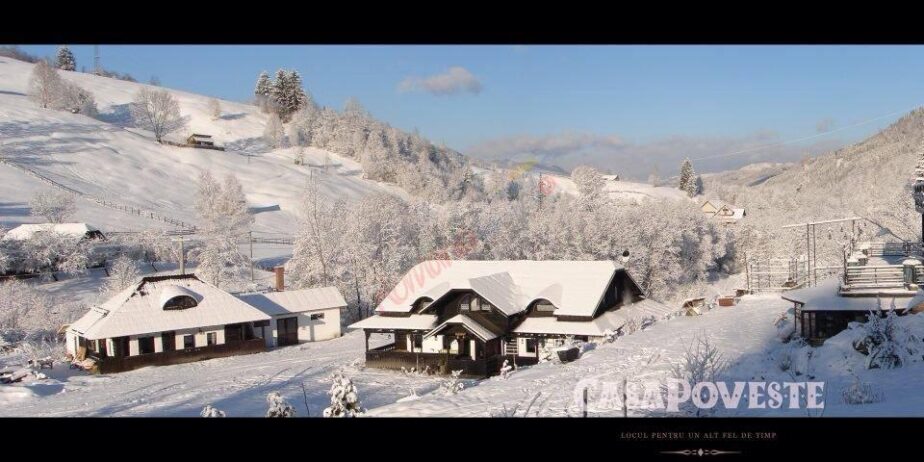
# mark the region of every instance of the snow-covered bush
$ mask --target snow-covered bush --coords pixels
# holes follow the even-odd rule
[[[689,343],[680,362],[671,366],[671,374],[673,378],[685,381],[690,384],[695,384],[701,382],[717,382],[727,365],[717,347],[713,345],[705,333],[699,332]],[[681,405],[682,411],[698,416],[709,411],[696,408],[690,400]],[[704,396],[700,398],[707,398],[708,390],[703,390]]]
[[[875,388],[873,384],[860,381],[859,377],[855,376],[855,381],[841,391],[844,403],[853,405],[860,404],[868,404],[882,402],[884,399],[884,394]]]
[[[42,108],[55,108],[61,99],[61,91],[63,82],[54,67],[50,66],[45,60],[40,60],[34,66],[29,82],[28,94],[31,99]]]
[[[514,369],[513,365],[509,364],[509,360],[505,359],[500,369],[500,377],[503,379],[507,379],[512,373]]]
[[[201,410],[200,416],[206,418],[221,418],[226,417],[226,413],[214,407],[210,404],[208,404]]]
[[[464,384],[461,379],[462,370],[454,370],[456,371],[451,371],[451,375],[440,384],[441,388],[446,395],[454,395],[460,392],[464,389]]]
[[[657,322],[657,318],[652,315],[642,317],[639,328],[640,330],[644,330],[650,327],[656,323]]]
[[[355,417],[363,415],[366,411],[362,406],[358,395],[358,391],[351,379],[343,374],[338,372],[332,378],[333,383],[329,392],[331,405],[323,411],[323,417]]]
[[[777,330],[777,338],[783,343],[787,343],[792,339],[795,334],[795,326],[793,321],[789,316],[788,310],[781,313],[773,323]]]
[[[922,359],[922,348],[921,341],[899,317],[894,310],[887,310],[886,316],[881,316],[880,312],[872,311],[867,315],[867,322],[863,325],[862,336],[857,339],[853,345],[856,350],[868,356],[867,365],[868,369],[879,368],[897,368]]]
[[[613,342],[620,336],[618,331],[610,329],[608,329],[604,332],[603,339],[604,343],[611,343]]]
[[[267,418],[287,418],[296,416],[295,408],[288,403],[278,392],[272,392],[267,395],[267,401],[269,405],[266,415]]]

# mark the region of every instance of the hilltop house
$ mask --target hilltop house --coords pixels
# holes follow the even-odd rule
[[[145,277],[88,312],[66,329],[66,351],[77,360],[92,359],[98,372],[118,372],[146,366],[182,363],[212,358],[265,351],[269,347],[289,345],[305,341],[323,340],[340,336],[340,311],[346,304],[336,288],[331,287],[262,294],[235,296],[201,280],[194,275],[167,275]]]
[[[726,224],[731,224],[735,223],[746,216],[746,210],[718,200],[706,200],[701,206],[702,212],[708,216],[717,219]]]
[[[496,374],[505,359],[519,365],[534,364],[539,361],[540,349],[558,347],[569,337],[585,341],[597,340],[620,330],[633,318],[637,321],[649,316],[660,318],[671,314],[671,310],[662,304],[646,299],[642,290],[622,266],[610,261],[451,261],[424,261],[412,268],[376,308],[376,315],[353,324],[349,328],[363,329],[366,343],[366,366],[397,369],[402,367],[446,371],[461,369],[466,376],[486,376]],[[385,334],[392,339],[391,343],[369,349],[372,334]]]

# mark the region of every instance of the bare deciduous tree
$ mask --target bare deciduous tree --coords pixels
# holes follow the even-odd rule
[[[61,97],[63,82],[55,69],[44,60],[40,60],[35,65],[29,83],[29,97],[43,108],[55,107],[58,101]]]
[[[219,101],[213,98],[208,101],[208,111],[214,121],[220,118],[222,114],[222,110]]]
[[[185,127],[186,121],[181,115],[178,102],[165,90],[156,90],[141,88],[131,105],[131,115],[136,125],[140,128],[152,131],[157,142],[161,142],[164,136]]]
[[[35,216],[42,216],[52,223],[63,223],[76,213],[76,205],[74,196],[65,192],[53,191],[43,191],[35,194],[30,201],[30,213]]]

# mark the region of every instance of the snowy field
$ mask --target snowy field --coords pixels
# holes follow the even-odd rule
[[[779,342],[774,321],[791,306],[776,295],[745,296],[737,307],[715,309],[699,317],[685,317],[659,322],[647,329],[586,351],[580,360],[569,364],[547,363],[518,369],[506,379],[466,380],[464,391],[448,396],[440,389],[441,378],[362,368],[363,338],[357,331],[335,340],[280,349],[266,353],[219,359],[190,364],[147,368],[119,374],[95,376],[58,367],[47,374],[51,377],[22,385],[0,386],[0,416],[196,416],[205,404],[211,404],[233,416],[262,416],[267,407],[264,399],[269,392],[278,391],[304,416],[306,399],[310,416],[318,416],[327,403],[331,373],[345,371],[358,387],[361,399],[371,416],[463,416],[486,417],[519,404],[521,410],[538,394],[530,414],[542,416],[578,416],[582,412],[574,393],[580,383],[597,382],[663,380],[670,375],[670,365],[679,361],[692,337],[703,331],[730,364],[722,380],[794,380],[790,373],[779,370],[779,355],[792,353],[794,368],[806,372],[795,380],[827,381],[825,416],[859,416],[914,415],[924,408],[924,400],[913,389],[924,377],[924,366],[920,362],[896,370],[867,370],[862,367],[865,357],[855,352],[838,335],[823,347],[815,349]],[[841,402],[841,389],[853,381],[851,369],[866,381],[873,382],[885,399],[878,404],[849,405]],[[817,416],[804,410],[745,410],[721,411],[717,415],[767,416],[772,415]],[[622,410],[595,408],[592,394],[588,411],[590,416],[621,416]],[[664,415],[630,408],[629,416]],[[804,358],[807,351],[814,351],[811,359]]]

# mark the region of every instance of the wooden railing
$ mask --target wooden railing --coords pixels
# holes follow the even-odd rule
[[[866,265],[864,266],[853,266],[847,267],[845,282],[846,286],[852,289],[877,288],[895,288],[904,286],[904,274],[902,265]]]
[[[910,242],[893,242],[873,241],[869,243],[869,256],[875,257],[884,256],[903,256],[917,254],[920,252],[919,244]]]

